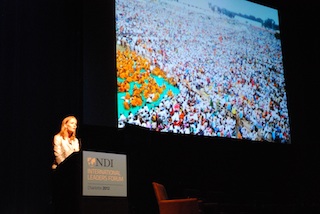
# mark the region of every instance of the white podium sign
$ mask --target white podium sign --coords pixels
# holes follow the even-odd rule
[[[90,151],[83,151],[83,168],[83,188],[82,188],[84,196],[108,196],[123,197],[127,197],[127,166],[126,155],[122,154],[107,153]]]

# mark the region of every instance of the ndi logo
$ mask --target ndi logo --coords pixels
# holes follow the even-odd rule
[[[96,163],[96,158],[89,157],[88,156],[87,161],[88,166],[94,167]]]
[[[87,158],[87,162],[88,166],[93,167],[101,166],[104,167],[113,167],[113,159],[100,158],[88,157]]]

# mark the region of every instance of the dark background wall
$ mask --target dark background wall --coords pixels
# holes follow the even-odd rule
[[[33,0],[21,1],[2,0],[0,7],[1,12],[0,21],[0,91],[2,163],[1,176],[2,194],[0,213],[50,213],[52,209],[51,200],[52,185],[51,178],[52,149],[51,144],[53,135],[58,131],[62,118],[71,113],[79,118],[79,134],[86,142],[85,147],[102,151],[124,152],[128,154],[129,174],[129,181],[128,199],[131,213],[152,213],[157,211],[151,186],[152,179],[166,183],[173,196],[183,195],[185,189],[194,188],[200,191],[203,197],[215,191],[220,191],[234,196],[249,195],[253,193],[262,192],[264,196],[278,200],[292,198],[302,207],[319,202],[319,146],[318,131],[319,117],[318,102],[319,42],[317,33],[318,9],[311,1],[292,1],[288,2],[264,1],[269,4],[275,5],[280,9],[283,26],[282,35],[288,82],[288,95],[292,132],[292,145],[248,144],[239,144],[217,140],[213,144],[210,140],[193,137],[180,137],[147,132],[133,128],[120,132],[112,128],[100,127],[93,127],[82,125],[83,112],[83,36],[82,32],[83,16],[83,2],[72,0],[57,0],[53,1]]]

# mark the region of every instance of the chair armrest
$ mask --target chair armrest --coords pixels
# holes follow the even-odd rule
[[[158,202],[159,207],[161,212],[159,213],[171,214],[184,213],[199,214],[199,208],[198,199],[196,198],[187,198],[185,199],[178,199],[162,200]]]
[[[160,200],[160,203],[188,203],[197,202],[197,204],[199,200],[196,198],[182,198],[184,199],[180,198],[182,199],[178,198],[180,199],[172,199],[164,200]]]

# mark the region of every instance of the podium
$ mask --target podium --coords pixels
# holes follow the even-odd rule
[[[121,182],[125,184],[125,189],[121,190],[119,195],[115,194],[112,190],[122,186],[121,184],[112,185],[112,181],[107,181],[115,178],[105,175],[109,172],[120,175],[120,171],[115,169],[105,169],[107,170],[96,168],[100,166],[103,167],[118,167],[118,154],[89,151],[80,151],[72,154],[60,164],[58,166],[53,173],[53,192],[54,214],[89,214],[93,213],[98,214],[129,214],[128,204],[128,200],[126,196],[126,172],[123,173]],[[106,160],[112,161],[112,164],[106,165]],[[105,188],[93,188],[91,187],[101,186]],[[92,188],[95,191],[90,192]],[[122,172],[125,168],[121,168]],[[94,175],[88,174],[90,173],[94,173]]]

